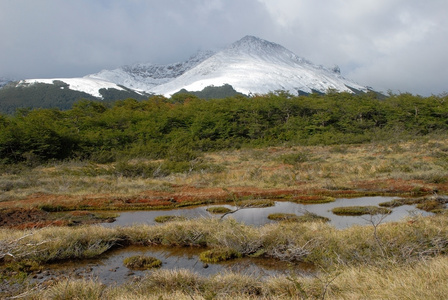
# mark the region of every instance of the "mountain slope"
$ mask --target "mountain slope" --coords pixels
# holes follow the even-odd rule
[[[156,86],[166,83],[183,74],[187,71],[193,68],[214,54],[212,51],[201,51],[191,57],[186,61],[166,65],[144,64],[137,64],[128,66],[124,66],[113,70],[103,70],[95,74],[85,76],[85,78],[94,79],[98,79],[111,82],[137,90],[147,91]]]
[[[365,87],[361,86],[342,77],[339,72],[315,65],[299,57],[292,52],[281,46],[252,36],[247,36],[212,56],[195,67],[170,82],[151,88],[151,92],[158,94],[170,95],[182,89],[193,91],[198,91],[208,86],[220,86],[228,83],[237,91],[246,94],[262,94],[277,90],[285,90],[295,94],[302,92],[309,93],[316,91],[324,93],[331,89],[342,91],[353,92],[348,86],[360,91],[368,91]]]
[[[114,100],[127,98],[144,99],[153,94],[162,94],[168,97],[179,91],[201,91],[208,87],[224,87],[229,86],[239,93],[247,95],[263,94],[279,90],[287,91],[294,95],[316,92],[325,93],[329,90],[352,92],[367,92],[368,89],[342,77],[338,68],[330,69],[316,65],[298,56],[280,45],[252,36],[247,36],[216,53],[210,51],[200,52],[186,61],[167,65],[137,64],[123,67],[112,70],[105,70],[79,78],[33,79],[23,80],[15,84],[11,83],[0,89],[0,111],[12,111],[17,107],[66,107],[80,98]]]

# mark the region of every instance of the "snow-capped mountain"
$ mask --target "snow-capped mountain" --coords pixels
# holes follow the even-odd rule
[[[190,91],[200,91],[209,86],[216,86],[231,85],[236,91],[247,95],[256,94],[263,94],[278,90],[284,90],[296,95],[302,93],[310,93],[315,91],[325,93],[330,89],[350,92],[354,89],[366,92],[368,89],[342,77],[337,67],[331,69],[316,65],[298,56],[280,45],[252,36],[247,36],[216,53],[210,51],[200,52],[186,61],[167,65],[141,64],[125,66],[112,70],[105,70],[79,78],[29,79],[20,81],[16,87],[30,86],[36,83],[51,84],[55,82],[66,84],[60,89],[67,89],[85,93],[104,100],[104,90],[123,91],[141,95],[154,94],[162,94],[168,97],[182,89]]]
[[[193,68],[171,81],[152,88],[151,92],[168,96],[183,88],[189,91],[198,91],[208,86],[221,86],[229,83],[236,91],[246,94],[263,94],[277,90],[284,90],[296,94],[302,92],[310,93],[316,91],[324,93],[330,89],[352,92],[349,87],[367,92],[366,88],[346,79],[340,75],[338,68],[330,69],[315,65],[308,61],[296,55],[282,46],[253,36],[247,36],[212,56]]]
[[[114,89],[124,91],[125,89],[112,82],[110,82],[98,79],[84,78],[54,78],[52,79],[30,79],[22,80],[18,82],[17,87],[25,87],[36,83],[53,84],[56,82],[62,82],[68,85],[67,87],[69,89],[86,93],[98,98],[102,98],[100,91],[100,89]],[[62,86],[61,89],[67,88],[66,87]]]
[[[166,65],[144,64],[137,64],[128,66],[124,66],[113,70],[103,70],[95,74],[88,75],[83,78],[89,79],[99,79],[115,83],[136,90],[149,91],[154,87],[168,82],[180,76],[189,70],[193,68],[214,54],[212,51],[201,51],[191,57],[186,61]]]

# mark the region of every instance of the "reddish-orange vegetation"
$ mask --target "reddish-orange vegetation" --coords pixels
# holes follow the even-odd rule
[[[67,225],[67,221],[60,220],[56,221],[50,220],[46,211],[67,211],[73,217],[88,217],[90,213],[85,211],[104,210],[143,210],[171,208],[175,207],[211,203],[228,202],[249,199],[272,199],[287,200],[312,203],[330,197],[338,198],[345,197],[355,197],[379,195],[417,195],[430,194],[436,189],[442,192],[448,191],[448,184],[428,184],[422,181],[414,180],[388,179],[379,180],[375,180],[352,182],[353,189],[351,190],[297,188],[267,189],[252,187],[206,188],[201,188],[185,185],[172,185],[169,191],[157,191],[149,190],[133,196],[120,196],[108,194],[96,194],[79,196],[71,195],[57,195],[38,193],[32,195],[25,199],[0,202],[0,226],[27,228],[32,228],[52,225],[56,226]]]

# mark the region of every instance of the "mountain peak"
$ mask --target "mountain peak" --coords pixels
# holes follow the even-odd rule
[[[251,53],[253,54],[262,52],[263,53],[269,52],[271,53],[289,51],[281,45],[250,35],[248,35],[230,45],[227,49],[231,51]]]

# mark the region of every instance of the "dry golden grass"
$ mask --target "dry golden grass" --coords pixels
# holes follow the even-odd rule
[[[118,287],[107,287],[98,282],[90,280],[68,280],[62,281],[47,289],[35,292],[29,299],[127,299],[131,300],[144,299],[398,299],[409,299],[413,300],[426,299],[445,299],[448,292],[448,257],[439,257],[431,260],[424,261],[411,265],[396,265],[392,263],[388,268],[378,268],[366,265],[355,267],[342,267],[336,271],[329,273],[321,273],[311,277],[302,277],[298,275],[285,275],[261,278],[235,273],[218,274],[210,277],[203,277],[186,270],[157,270],[138,282]]]
[[[139,194],[147,190],[162,191],[169,191],[171,186],[193,186],[201,188],[253,187],[262,189],[273,188],[296,188],[304,190],[322,189],[339,190],[360,188],[368,188],[379,190],[387,189],[386,185],[380,182],[406,182],[408,189],[440,187],[446,192],[448,161],[448,139],[421,140],[390,144],[375,143],[358,145],[275,147],[264,149],[248,149],[204,154],[204,161],[225,168],[221,171],[215,172],[210,171],[175,174],[160,178],[125,177],[117,175],[97,175],[91,170],[113,168],[113,166],[94,166],[76,162],[62,163],[25,171],[19,174],[2,174],[0,178],[0,187],[3,191],[0,197],[0,201],[24,199],[35,193],[82,196],[92,194],[104,194],[119,197]],[[295,163],[287,160],[287,156],[304,154],[300,161]],[[395,188],[400,189],[400,184]]]

